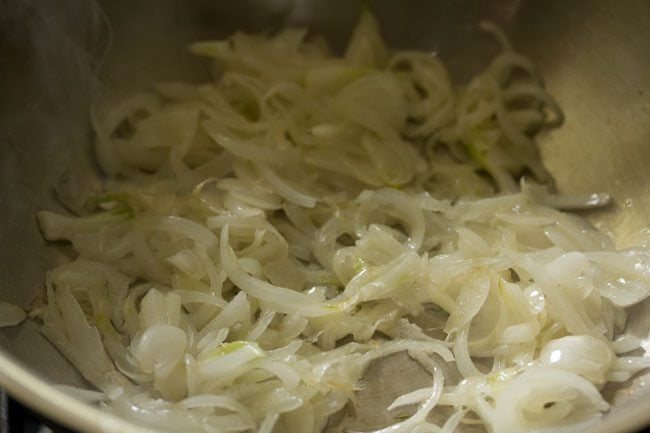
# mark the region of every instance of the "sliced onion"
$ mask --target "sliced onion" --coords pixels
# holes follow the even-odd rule
[[[545,367],[526,370],[506,385],[496,401],[493,427],[495,431],[518,433],[528,432],[532,430],[549,432],[581,423],[598,416],[609,408],[609,404],[605,402],[599,392],[589,381],[574,373],[554,368]]]
[[[319,316],[331,314],[333,309],[326,306],[318,304],[304,294],[272,285],[249,275],[241,269],[236,257],[229,243],[229,227],[227,224],[222,231],[221,236],[221,255],[224,268],[230,279],[242,289],[264,302],[277,311],[287,313],[298,312],[306,316]]]
[[[168,376],[179,363],[182,359],[186,349],[187,339],[186,334],[180,329],[174,326],[161,324],[157,324],[150,327],[138,338],[131,343],[131,352],[139,363],[141,369],[145,372],[155,372],[157,376],[164,377]]]
[[[21,308],[16,305],[6,302],[0,301],[0,327],[16,326],[22,322],[26,318],[26,314]]]
[[[547,342],[540,352],[539,359],[542,365],[568,370],[581,375],[596,385],[600,385],[604,383],[608,372],[614,364],[616,358],[610,345],[601,339],[587,335],[580,336],[567,336]]]

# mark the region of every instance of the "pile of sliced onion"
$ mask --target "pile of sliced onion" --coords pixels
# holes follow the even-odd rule
[[[500,40],[501,52],[464,87],[454,87],[440,59],[424,52],[387,50],[372,14],[364,12],[343,56],[333,56],[319,40],[310,40],[304,29],[285,29],[272,36],[236,33],[227,40],[195,43],[192,52],[214,59],[219,76],[205,84],[160,83],[103,113],[94,113],[97,158],[107,177],[102,190],[88,200],[88,215],[66,216],[44,211],[36,215],[45,239],[70,241],[78,257],[48,272],[46,302],[33,310],[44,334],[101,393],[68,391],[126,418],[165,430],[191,432],[321,432],[331,416],[353,401],[367,366],[375,360],[403,351],[432,374],[432,383],[398,398],[388,409],[417,404],[414,414],[377,432],[453,432],[482,425],[490,432],[567,431],[595,420],[610,407],[598,391],[608,382],[625,380],[648,365],[647,358],[618,355],[639,348],[640,340],[624,334],[627,307],[646,299],[650,285],[650,255],[644,250],[616,251],[611,240],[578,217],[558,210],[605,205],[607,195],[556,196],[540,185],[549,178],[539,160],[533,134],[559,124],[562,116],[530,61],[514,51],[505,37],[489,23],[482,27]],[[22,311],[1,303],[0,325],[13,325],[25,318]],[[445,421],[436,425],[429,414],[448,413]],[[517,182],[523,172],[533,173],[533,179]]]

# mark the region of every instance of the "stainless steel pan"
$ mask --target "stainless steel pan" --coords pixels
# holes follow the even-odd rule
[[[287,24],[307,25],[328,37],[335,48],[342,48],[359,11],[360,1],[342,0],[209,0],[106,0],[99,9],[91,0],[0,1],[0,274],[0,298],[27,307],[42,292],[45,269],[65,258],[65,250],[42,242],[33,218],[36,210],[78,206],[74,196],[82,196],[97,180],[89,149],[90,129],[88,113],[91,101],[99,95],[109,99],[146,86],[151,81],[181,78],[199,81],[206,75],[206,64],[186,53],[184,44],[195,39],[224,36],[235,30],[272,30]],[[647,242],[650,238],[650,79],[650,1],[562,0],[533,1],[517,0],[472,1],[466,0],[371,1],[390,45],[434,50],[449,63],[454,77],[461,81],[482,64],[496,47],[477,33],[476,23],[483,18],[495,21],[508,32],[517,49],[532,58],[539,66],[549,88],[566,111],[566,125],[542,139],[542,153],[562,192],[608,191],[616,199],[613,207],[588,215],[593,222],[617,237],[620,247]],[[31,322],[0,330],[0,384],[19,400],[63,424],[84,432],[124,433],[144,430],[76,401],[56,390],[51,384],[87,385],[68,363],[39,333]],[[615,404],[598,431],[628,432],[650,423],[650,392],[644,375],[626,384],[622,390],[607,390]],[[377,421],[392,385],[375,377],[362,399],[364,410]],[[630,327],[637,335],[648,338],[648,306],[639,306],[632,314]],[[61,184],[74,193],[55,201],[53,191]],[[381,364],[374,373],[393,367]]]

